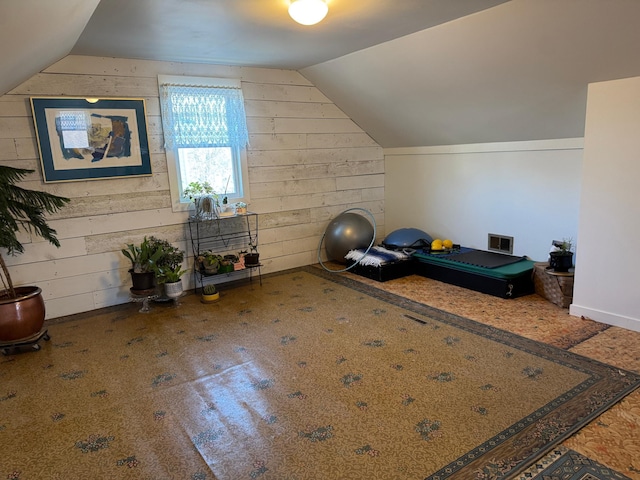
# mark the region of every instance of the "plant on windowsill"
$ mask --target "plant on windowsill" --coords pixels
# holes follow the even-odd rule
[[[572,239],[570,238],[559,241],[554,241],[552,250],[550,253],[549,263],[551,268],[556,272],[567,272],[573,265],[573,254],[572,247],[573,249]]]
[[[193,201],[195,209],[194,218],[199,219],[206,219],[217,218],[219,206],[219,199],[212,186],[206,181],[202,182],[190,182],[187,188],[183,190],[183,197]]]
[[[17,235],[20,229],[42,238],[56,247],[60,246],[55,230],[49,227],[44,214],[56,212],[69,202],[68,198],[58,196],[45,192],[25,189],[15,185],[34,171],[6,166],[0,166],[0,248],[5,249],[7,254],[12,255],[23,253],[24,248]],[[0,278],[3,288],[0,292],[0,342],[18,341],[38,335],[42,328],[45,318],[45,307],[40,288],[36,286],[27,286],[15,287],[1,251],[0,253]]]

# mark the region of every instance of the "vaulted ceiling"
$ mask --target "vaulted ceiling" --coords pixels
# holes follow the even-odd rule
[[[0,93],[6,92],[68,54],[295,69],[308,78],[384,148],[579,137],[583,135],[588,83],[640,75],[640,27],[640,0],[327,0],[330,14],[317,26],[302,27],[287,16],[287,0],[5,0],[0,3]]]

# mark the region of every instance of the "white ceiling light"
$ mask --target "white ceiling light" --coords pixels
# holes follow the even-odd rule
[[[297,22],[303,25],[313,25],[321,21],[327,15],[328,7],[324,0],[292,0],[288,10],[291,17]]]

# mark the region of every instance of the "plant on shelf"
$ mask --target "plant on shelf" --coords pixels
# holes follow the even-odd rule
[[[55,230],[49,226],[44,215],[57,211],[71,200],[42,191],[28,190],[15,185],[34,171],[6,166],[0,166],[0,248],[6,249],[6,254],[15,255],[24,252],[24,248],[17,235],[18,231],[22,230],[44,239],[56,247],[60,246]],[[3,289],[0,293],[0,342],[19,340],[32,337],[40,332],[43,325],[45,316],[44,301],[39,287],[35,286],[15,287],[4,259],[0,251],[0,277]]]
[[[219,300],[219,292],[214,284],[208,284],[203,286],[202,290],[201,303],[213,303]]]
[[[549,264],[552,269],[557,272],[567,272],[573,265],[573,243],[571,238],[567,239],[564,237],[562,241],[553,241],[552,246],[552,250],[550,253]]]
[[[183,197],[193,201],[195,208],[195,218],[215,218],[217,215],[217,211],[219,208],[219,199],[212,186],[207,181],[201,182],[190,182],[188,186],[183,191]]]
[[[247,212],[247,204],[244,202],[236,202],[235,205],[236,213],[239,214],[246,214]]]
[[[216,195],[214,190],[212,186],[206,181],[202,182],[190,182],[188,186],[183,191],[183,197],[193,200],[195,198],[200,197],[204,195]]]
[[[249,246],[249,252],[244,254],[244,263],[246,267],[254,267],[260,265],[259,258],[259,253],[257,250],[257,238],[250,238],[248,246]]]
[[[227,217],[236,215],[236,208],[235,204],[230,204],[228,201],[228,197],[224,196],[221,207],[220,208],[220,216],[223,217]]]
[[[198,264],[200,272],[210,275],[218,273],[223,257],[209,250],[200,253],[196,258],[196,261]]]

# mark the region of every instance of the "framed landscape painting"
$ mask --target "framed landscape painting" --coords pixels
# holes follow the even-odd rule
[[[37,141],[45,182],[60,182],[151,175],[151,168],[144,99],[128,98],[121,99],[109,98],[31,97],[31,105],[35,126]]]

